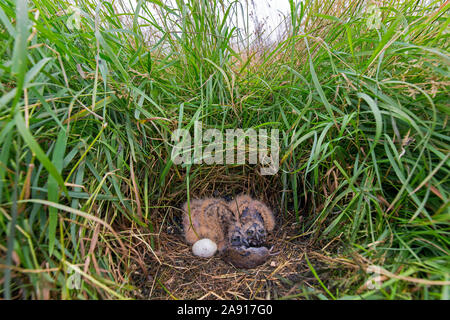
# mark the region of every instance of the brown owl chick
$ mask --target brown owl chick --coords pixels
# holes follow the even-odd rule
[[[241,195],[229,202],[229,207],[239,219],[241,224],[241,229],[246,241],[252,247],[259,247],[265,244],[267,233],[273,231],[275,224],[275,219],[273,213],[266,205],[259,201],[254,199],[247,195]]]
[[[220,253],[230,244],[234,246],[243,245],[248,245],[241,231],[241,226],[237,215],[231,210],[226,202],[220,199],[207,198],[201,200],[199,199],[190,201],[190,218],[187,201],[183,206],[183,220],[184,232],[186,240],[189,244],[193,244],[197,241],[203,238],[208,238],[216,243]]]
[[[270,250],[263,246],[261,247],[256,247],[234,246],[229,246],[224,250],[223,255],[223,259],[228,262],[239,268],[253,268],[264,263],[268,258],[270,254]]]

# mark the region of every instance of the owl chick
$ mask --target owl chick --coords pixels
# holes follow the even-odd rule
[[[236,199],[229,202],[229,208],[237,215],[241,225],[241,231],[245,238],[245,242],[248,242],[249,246],[254,247],[259,247],[265,244],[267,235],[267,232],[271,232],[275,226],[275,219],[273,213],[266,205],[259,201],[254,199],[247,195],[239,195]]]
[[[216,243],[219,251],[222,252],[225,248],[231,244],[233,246],[248,245],[243,234],[240,222],[237,215],[231,210],[226,202],[220,199],[208,198],[200,200],[200,199],[190,201],[190,217],[187,201],[183,206],[183,220],[184,232],[186,240],[189,244],[193,244],[197,241],[203,238],[208,238]]]

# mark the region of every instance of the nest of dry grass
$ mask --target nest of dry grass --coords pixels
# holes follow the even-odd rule
[[[322,281],[332,274],[334,269],[350,268],[358,270],[358,266],[350,262],[334,258],[328,252],[335,249],[338,242],[328,244],[319,242],[308,234],[301,234],[301,228],[293,213],[280,208],[281,187],[276,177],[262,177],[255,171],[247,172],[244,176],[241,172],[234,175],[219,169],[211,176],[211,171],[203,170],[191,187],[191,198],[218,197],[228,198],[244,192],[262,200],[272,208],[276,216],[277,226],[268,239],[268,245],[273,246],[273,252],[278,253],[272,256],[263,264],[253,269],[239,269],[224,261],[217,255],[206,260],[192,255],[191,246],[185,243],[181,223],[181,207],[186,199],[186,191],[179,190],[161,199],[152,215],[152,223],[158,228],[151,234],[148,229],[134,226],[128,229],[130,249],[129,260],[133,261],[129,270],[130,282],[135,286],[134,297],[140,299],[271,299],[300,297],[307,287],[316,291],[319,285],[305,259],[305,253]],[[306,215],[306,205],[302,211]]]
[[[135,264],[131,275],[132,281],[138,289],[135,293],[136,298],[145,299],[263,299],[294,298],[307,286],[313,290],[318,286],[317,280],[312,273],[305,259],[305,253],[316,271],[321,273],[321,278],[329,276],[322,271],[329,271],[335,268],[342,268],[342,262],[332,258],[322,252],[320,248],[315,247],[311,242],[295,235],[296,227],[291,223],[283,226],[270,236],[269,242],[278,254],[270,257],[265,263],[253,269],[239,269],[227,263],[217,256],[207,259],[198,258],[192,254],[190,246],[185,243],[182,234],[173,234],[161,233],[158,240],[161,245],[158,251],[143,250],[142,255],[145,269]],[[348,264],[352,269],[357,266]]]

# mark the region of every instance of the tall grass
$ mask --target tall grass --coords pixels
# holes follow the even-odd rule
[[[290,1],[291,12],[286,18],[286,35],[275,44],[250,42],[238,21],[248,21],[245,1],[175,1],[170,5],[155,1],[137,1],[136,5],[121,2],[73,1],[81,11],[80,29],[70,27],[70,2],[39,0],[0,0],[0,266],[3,298],[53,298],[82,299],[131,297],[132,288],[127,271],[132,263],[131,239],[125,227],[131,224],[157,231],[155,208],[168,206],[170,194],[184,200],[200,174],[218,168],[214,166],[177,167],[170,160],[170,134],[177,128],[191,128],[195,120],[201,120],[204,127],[227,128],[264,126],[281,130],[280,172],[271,179],[280,185],[280,214],[293,215],[300,221],[298,233],[310,232],[316,240],[341,240],[343,257],[351,257],[363,268],[359,273],[338,272],[325,283],[335,297],[397,299],[448,299],[449,271],[449,109],[448,1],[376,1],[381,20],[371,29],[367,23],[374,17],[365,1]],[[374,266],[380,266],[381,288],[360,290]],[[81,290],[73,290],[67,284],[75,269],[82,274]]]

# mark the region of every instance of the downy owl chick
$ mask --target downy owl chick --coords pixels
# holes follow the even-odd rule
[[[217,247],[220,253],[229,245],[246,245],[245,238],[243,234],[239,218],[229,207],[227,203],[220,199],[208,198],[203,200],[198,199],[190,201],[190,215],[187,201],[183,206],[183,222],[185,238],[189,244],[193,244],[197,241],[203,238],[208,238],[217,244]]]

